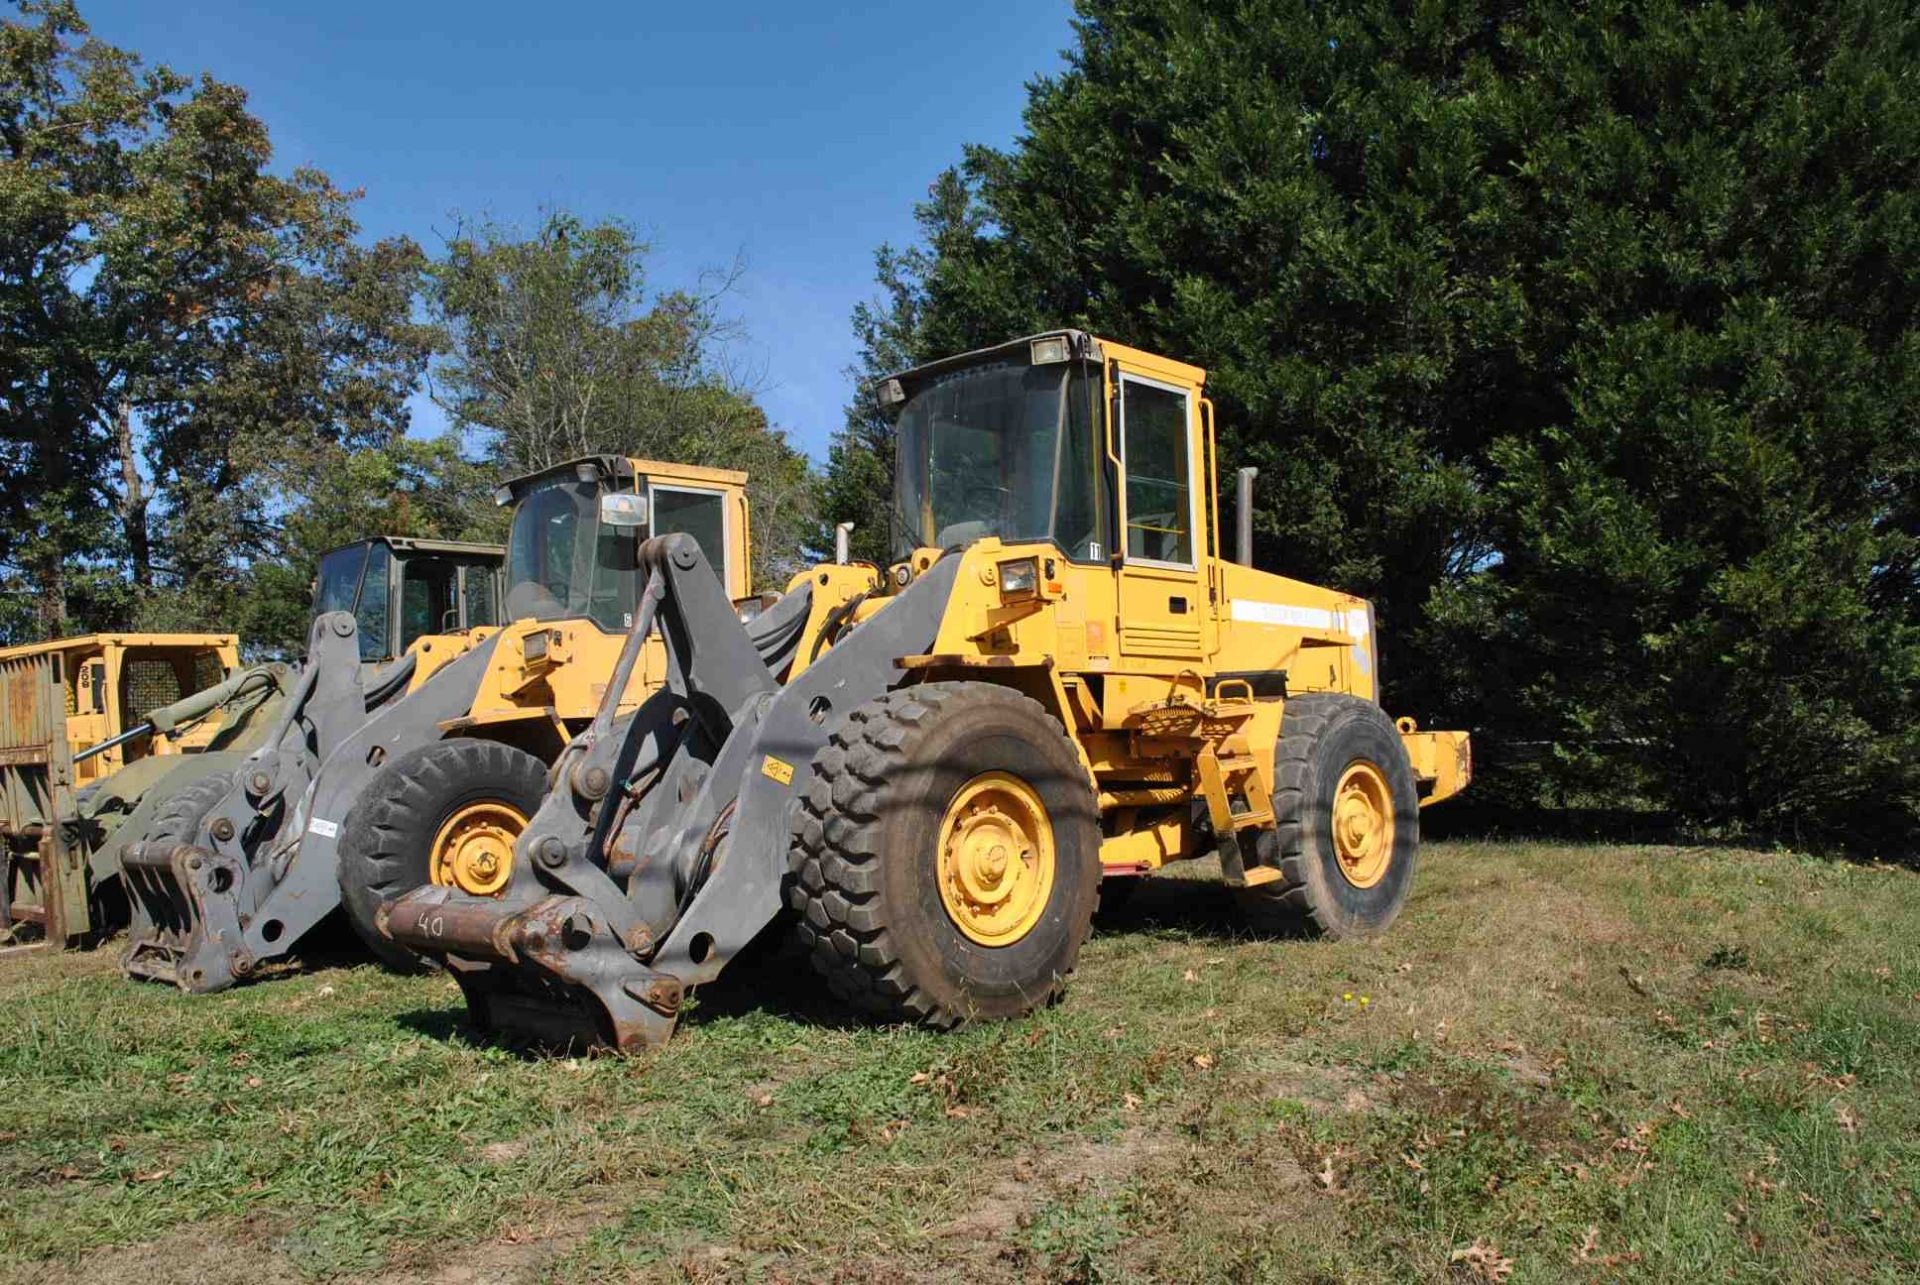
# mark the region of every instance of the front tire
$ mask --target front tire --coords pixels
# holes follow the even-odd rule
[[[1410,892],[1419,845],[1418,791],[1410,763],[1395,726],[1377,704],[1343,694],[1310,694],[1287,700],[1275,756],[1273,801],[1276,824],[1254,840],[1259,862],[1281,869],[1281,880],[1235,890],[1242,909],[1253,928],[1271,932],[1302,932],[1336,939],[1380,933],[1396,918]]]
[[[874,1018],[947,1028],[968,1020],[1015,1018],[1058,997],[1091,923],[1100,881],[1098,813],[1091,785],[1072,741],[1042,706],[1014,690],[984,683],[929,683],[889,693],[850,713],[817,756],[797,816],[787,896],[813,963],[837,996]]]
[[[339,886],[352,927],[373,954],[394,971],[424,971],[420,957],[382,936],[376,925],[379,907],[411,890],[430,883],[452,886],[477,895],[497,895],[510,879],[513,844],[539,806],[546,789],[547,765],[534,755],[500,743],[470,738],[455,738],[425,745],[397,756],[376,775],[347,814],[337,849]]]
[[[145,833],[139,837],[144,841],[163,846],[202,845],[201,830],[208,817],[223,802],[234,787],[233,772],[225,770],[187,785],[161,803]]]

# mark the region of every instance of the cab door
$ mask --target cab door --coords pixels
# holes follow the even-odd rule
[[[1158,379],[1117,366],[1115,374],[1115,422],[1122,477],[1120,510],[1121,554],[1118,595],[1120,652],[1124,657],[1151,660],[1201,660],[1208,652],[1212,619],[1205,582],[1197,399],[1193,387]]]

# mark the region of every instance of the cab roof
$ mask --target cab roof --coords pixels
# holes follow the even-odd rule
[[[748,473],[738,470],[660,461],[607,454],[578,457],[507,480],[495,489],[495,501],[503,506],[518,498],[533,484],[559,474],[574,473],[583,481],[604,479],[623,484],[633,482],[642,477],[669,484],[680,482],[727,489],[743,489],[749,481]]]
[[[1203,368],[1107,340],[1080,329],[1064,328],[1040,332],[998,344],[950,356],[916,366],[876,381],[876,391],[896,382],[904,394],[914,385],[940,374],[997,360],[1030,359],[1032,345],[1043,340],[1061,338],[1067,339],[1072,359],[1097,360],[1116,357],[1196,385],[1205,383],[1206,373]]]
[[[419,552],[502,562],[505,554],[504,546],[485,543],[431,539],[385,535],[376,535],[338,545],[321,552],[321,558],[347,548],[383,542],[398,552]]]
[[[213,649],[238,646],[238,636],[233,634],[188,633],[95,633],[0,649],[0,662],[53,653],[70,653],[111,649]]]

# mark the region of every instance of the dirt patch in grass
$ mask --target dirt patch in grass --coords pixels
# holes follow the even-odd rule
[[[184,1227],[153,1240],[99,1250],[87,1255],[71,1273],[72,1278],[93,1285],[302,1285],[306,1279],[274,1246],[286,1230],[283,1220],[264,1216],[231,1220],[215,1220]],[[0,1273],[0,1281],[45,1283],[52,1274],[45,1266],[23,1270],[17,1268]]]

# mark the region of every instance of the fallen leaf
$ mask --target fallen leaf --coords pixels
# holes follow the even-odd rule
[[[264,1083],[263,1079],[256,1075],[250,1075],[244,1081],[245,1087],[252,1089],[261,1087]]]
[[[1849,1134],[1854,1134],[1858,1132],[1860,1125],[1859,1117],[1850,1106],[1844,1103],[1836,1103],[1834,1107],[1834,1115],[1835,1121],[1841,1129]]]
[[[1204,1053],[1195,1054],[1191,1060],[1193,1065],[1200,1070],[1210,1070],[1215,1064],[1215,1058],[1211,1053]]]
[[[1449,1262],[1463,1265],[1471,1275],[1490,1282],[1505,1282],[1514,1270],[1513,1260],[1500,1254],[1496,1246],[1477,1238],[1472,1244],[1452,1251]]]
[[[770,1106],[774,1100],[771,1092],[761,1094],[754,1099],[754,1106],[764,1108]]]
[[[1182,980],[1187,983],[1195,983],[1200,980],[1198,972],[1192,968],[1188,968],[1183,974]]]
[[[963,1119],[970,1117],[974,1113],[974,1109],[970,1107],[956,1104],[946,1108],[945,1115],[950,1118]]]
[[[170,1176],[173,1170],[164,1168],[144,1171],[136,1171],[132,1176],[132,1180],[137,1183],[148,1183],[158,1181]]]
[[[1122,1104],[1122,1110],[1128,1112],[1135,1112],[1142,1104],[1142,1099],[1129,1091],[1123,1095]]]

